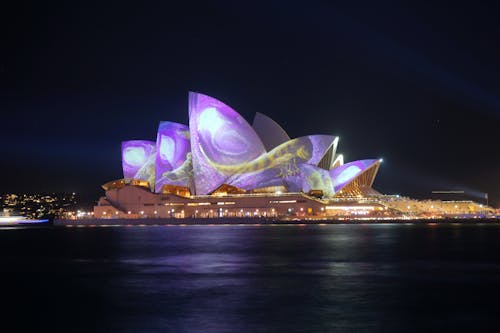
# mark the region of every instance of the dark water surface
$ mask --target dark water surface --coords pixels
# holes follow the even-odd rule
[[[12,327],[7,331],[164,332],[475,332],[481,331],[500,332],[500,225],[490,224],[468,225],[381,225],[280,226],[226,226],[0,229],[1,327]]]

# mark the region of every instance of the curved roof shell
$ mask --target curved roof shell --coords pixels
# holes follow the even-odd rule
[[[136,179],[148,181],[153,188],[155,177],[155,168],[156,146],[155,142],[146,140],[131,140],[122,142],[121,148],[122,152],[122,166],[124,178]]]
[[[261,140],[246,120],[233,109],[222,102],[212,97],[198,93],[189,92],[189,124],[191,140],[191,149],[193,157],[193,165],[195,188],[197,194],[208,194],[214,190],[223,183],[225,179],[247,163],[254,160],[266,152]]]
[[[257,188],[271,186],[283,185],[286,178],[300,174],[300,165],[305,164],[317,165],[331,144],[335,137],[326,135],[311,135],[289,140],[253,161],[233,170],[232,175],[224,182],[240,188],[247,189]]]
[[[364,160],[359,160],[344,164],[341,166],[331,169],[329,172],[333,182],[335,192],[339,191],[366,170],[371,167],[378,163],[380,163],[380,159],[368,159]]]
[[[266,150],[269,151],[286,142],[290,140],[290,138],[283,128],[271,118],[261,113],[257,112],[254,118],[252,126],[255,131],[262,141],[264,145]]]
[[[156,168],[155,191],[160,192],[163,185],[175,185],[188,187],[192,187],[192,173],[190,135],[188,126],[174,122],[164,121],[159,124],[157,135],[156,148]]]
[[[253,190],[274,187],[284,187],[290,192],[317,190],[322,190],[325,196],[332,196],[346,186],[346,192],[356,184],[364,188],[371,188],[380,160],[361,160],[343,164],[343,156],[335,154],[339,137],[327,135],[313,135],[290,139],[284,130],[270,118],[260,113],[255,116],[253,127],[233,109],[219,100],[204,94],[189,92],[189,126],[173,122],[166,121],[159,124],[156,142],[141,140],[123,141],[122,146],[122,163],[124,178],[145,182],[147,181],[152,191],[161,192],[165,185],[189,188],[190,193],[200,195],[210,194],[223,184],[244,190]],[[369,169],[376,165],[377,169]]]

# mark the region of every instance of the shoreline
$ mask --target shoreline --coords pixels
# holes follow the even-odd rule
[[[177,219],[173,218],[167,219],[158,218],[150,219],[143,219],[91,219],[69,220],[54,220],[53,225],[57,227],[69,227],[90,226],[94,227],[101,226],[189,226],[204,225],[209,226],[226,225],[235,225],[239,226],[250,225],[316,225],[363,224],[458,224],[469,224],[490,223],[488,224],[500,223],[500,218],[453,218],[431,219],[389,219],[385,220],[375,219],[347,219],[343,220],[335,219],[293,220],[274,219],[264,218],[197,218]]]

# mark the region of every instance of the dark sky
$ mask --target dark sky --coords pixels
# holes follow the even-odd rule
[[[2,10],[1,95],[1,192],[74,191],[87,198],[97,199],[102,193],[101,184],[121,177],[120,141],[131,139],[154,139],[159,120],[169,120],[187,123],[187,94],[189,90],[202,92],[222,100],[236,109],[250,122],[257,111],[272,117],[294,137],[312,134],[340,135],[339,150],[348,160],[384,157],[384,162],[373,187],[384,193],[428,197],[433,189],[464,189],[478,198],[486,191],[495,205],[500,205],[500,10],[499,3],[472,2],[463,6],[457,1],[445,3],[359,1],[323,2],[232,1],[174,2],[164,1],[156,3],[119,1],[115,2],[68,1],[61,3],[19,2]]]

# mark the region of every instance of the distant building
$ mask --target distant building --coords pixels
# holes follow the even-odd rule
[[[3,212],[11,214],[16,213],[31,219],[50,218],[58,218],[63,217],[65,213],[75,209],[77,203],[75,193],[63,193],[19,194],[10,193],[6,194],[0,195],[0,207]]]

